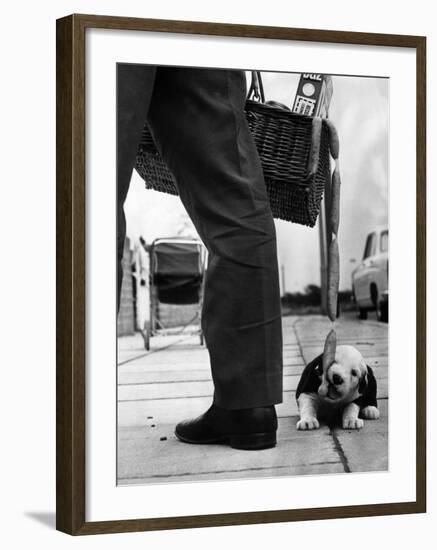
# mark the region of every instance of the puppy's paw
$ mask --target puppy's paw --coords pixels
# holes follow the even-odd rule
[[[366,419],[371,420],[375,420],[379,419],[380,415],[378,408],[374,406],[368,406],[364,408],[363,408],[361,412],[361,415]]]
[[[344,429],[359,429],[363,428],[364,424],[364,422],[362,419],[354,417],[344,417],[342,423],[343,430]]]
[[[318,418],[312,417],[301,418],[297,423],[297,429],[300,430],[311,430],[318,429],[319,427],[319,423],[317,419]]]

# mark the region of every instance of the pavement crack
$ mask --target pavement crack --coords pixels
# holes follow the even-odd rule
[[[151,355],[158,352],[166,350],[188,339],[190,335],[185,335],[185,336],[167,345],[154,349],[148,351],[121,361],[117,362],[117,366],[121,366],[143,358]],[[117,353],[118,355],[118,348]]]
[[[340,442],[337,435],[333,428],[330,429],[330,434],[332,438],[334,443],[334,447],[338,455],[344,469],[345,473],[351,473],[351,470],[349,465],[348,460]]]
[[[293,322],[292,327],[295,336],[300,356],[303,362],[303,369],[306,365],[306,363],[303,351],[302,343],[301,342],[298,334],[296,328],[300,321],[301,320],[297,319]]]
[[[208,470],[197,472],[190,471],[175,473],[170,473],[154,474],[148,477],[149,479],[170,478],[168,477],[174,478],[191,476],[196,475],[218,475],[245,472],[261,472],[271,470],[271,472],[291,469],[289,464],[284,465],[251,467]],[[294,467],[327,465],[339,463],[335,461],[325,461],[323,462],[314,462],[294,464]],[[135,476],[124,476],[119,478],[118,482],[122,484],[124,481],[141,480],[142,478]]]

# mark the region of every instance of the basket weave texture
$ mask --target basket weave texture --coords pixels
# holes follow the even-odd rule
[[[311,154],[313,118],[293,113],[287,110],[248,99],[245,106],[245,114],[260,157],[273,216],[280,219],[314,227],[319,213],[325,185],[330,179],[329,131],[326,124],[322,123],[317,169],[311,175],[309,168]],[[146,188],[175,195],[178,193],[174,178],[157,150],[147,125],[143,131],[137,155],[135,168],[145,182]]]

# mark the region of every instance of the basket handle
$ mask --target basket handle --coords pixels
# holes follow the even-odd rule
[[[260,71],[251,71],[251,84],[247,95],[247,99],[251,99],[261,103],[265,103],[264,89]]]

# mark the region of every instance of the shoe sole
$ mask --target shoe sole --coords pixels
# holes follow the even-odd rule
[[[182,436],[176,432],[175,433],[176,437],[182,442],[192,444],[219,444],[217,443],[227,444],[232,448],[243,450],[261,450],[271,448],[275,446],[277,442],[276,436],[276,432],[257,433],[241,435],[227,435],[205,440],[191,440]]]

